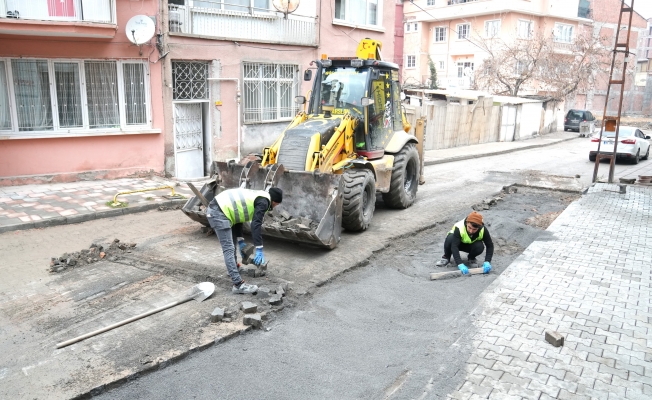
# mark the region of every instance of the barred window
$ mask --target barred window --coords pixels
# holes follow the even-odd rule
[[[294,98],[297,94],[299,85],[298,78],[298,66],[289,64],[277,64],[244,62],[244,123],[250,123],[289,120],[298,112],[298,105],[294,102]]]
[[[208,74],[208,64],[204,62],[172,62],[173,96],[173,100],[204,100],[208,99],[208,86],[207,82]]]
[[[72,133],[86,130],[109,129],[125,129],[129,126],[150,126],[148,91],[147,85],[149,81],[146,62],[117,61],[30,59],[0,59],[0,130],[13,132],[19,137],[21,132],[50,132],[54,135],[63,132]]]

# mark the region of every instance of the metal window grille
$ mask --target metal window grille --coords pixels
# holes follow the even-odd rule
[[[298,107],[293,100],[298,90],[298,66],[288,64],[274,64],[245,62],[243,65],[244,69],[244,122],[248,123],[281,120],[292,118],[298,112]]]
[[[59,122],[59,126],[63,128],[74,128],[83,127],[82,101],[80,79],[79,63],[70,62],[62,63],[54,63],[55,83],[55,87]]]
[[[85,62],[85,67],[86,89],[88,109],[89,123],[90,128],[120,128],[120,119],[118,93],[117,64],[113,61],[94,62]]]
[[[125,102],[126,120],[126,125],[141,125],[147,123],[147,105],[145,85],[145,78],[144,65],[141,63],[123,63],[123,77]]]
[[[48,67],[48,62],[44,60],[12,60],[13,81],[18,120],[18,127],[20,131],[31,131],[50,130],[54,129],[53,122]]]
[[[0,130],[8,130],[12,128],[11,115],[11,110],[9,100],[9,90],[8,92],[9,83],[7,79],[6,69],[4,61],[0,61]]]
[[[204,62],[172,62],[173,92],[173,100],[187,100],[208,99],[208,86],[207,82],[208,74],[208,64]]]

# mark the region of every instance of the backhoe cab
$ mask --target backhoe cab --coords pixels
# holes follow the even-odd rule
[[[339,242],[341,227],[351,231],[366,230],[372,220],[377,192],[381,193],[385,204],[392,208],[408,208],[415,201],[419,181],[422,154],[417,150],[417,138],[409,134],[410,128],[400,105],[400,86],[397,65],[380,59],[381,42],[365,38],[360,42],[355,57],[323,57],[310,64],[316,66],[313,84],[308,97],[299,96],[294,100],[304,107],[270,147],[264,148],[260,165],[248,165],[242,168],[224,163],[213,163],[219,181],[227,187],[242,186],[260,189],[276,184],[284,190],[284,201],[278,208],[297,218],[305,217],[319,222],[317,229],[308,231],[278,224],[263,224],[263,233],[291,240],[316,244],[332,248]],[[308,81],[313,78],[310,68],[303,78]]]

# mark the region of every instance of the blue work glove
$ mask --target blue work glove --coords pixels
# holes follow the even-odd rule
[[[263,251],[262,247],[257,247],[255,253],[254,264],[258,266],[262,264],[264,264],[265,260],[264,261]]]
[[[483,264],[483,273],[486,274],[490,272],[492,268],[490,262],[486,261]]]
[[[239,240],[238,242],[240,253],[242,260],[246,260],[246,255],[244,252],[244,250],[246,246],[246,244],[244,240]]]
[[[469,273],[468,268],[465,264],[461,264],[459,265],[458,266],[459,270],[461,271],[463,275],[467,275]]]

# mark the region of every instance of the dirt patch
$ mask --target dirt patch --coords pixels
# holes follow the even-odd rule
[[[544,214],[538,215],[528,218],[525,222],[526,224],[542,229],[547,229],[554,220],[560,215],[562,211],[552,212]]]

